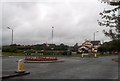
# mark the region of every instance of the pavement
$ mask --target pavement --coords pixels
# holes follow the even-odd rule
[[[2,76],[0,78],[5,79],[6,79],[13,77],[26,75],[31,73],[26,71],[21,73],[20,73],[13,71],[4,71]]]
[[[21,76],[13,77],[9,78],[14,80],[17,79],[118,79],[118,63],[114,61],[112,61],[113,58],[117,58],[117,56],[103,56],[105,57],[92,58],[88,58],[72,57],[58,57],[59,59],[63,59],[64,61],[65,62],[49,63],[25,63],[25,70],[30,72],[30,74],[25,76]],[[7,73],[5,72],[16,71],[17,67],[17,63],[16,61],[25,57],[18,56],[20,57],[3,57],[2,60],[2,72],[4,76]]]

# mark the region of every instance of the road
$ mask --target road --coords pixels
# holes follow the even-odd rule
[[[118,63],[113,61],[112,60],[112,59],[118,57],[116,56],[103,56],[105,57],[92,58],[88,58],[72,57],[57,57],[60,59],[64,60],[64,62],[52,63],[25,63],[25,69],[26,71],[30,71],[31,73],[29,75],[17,77],[13,77],[12,79],[118,79]],[[3,70],[3,75],[5,71],[16,71],[17,69],[17,64],[16,60],[21,59],[19,58],[24,58],[22,57],[5,57],[1,58],[3,59],[3,66],[2,64]]]

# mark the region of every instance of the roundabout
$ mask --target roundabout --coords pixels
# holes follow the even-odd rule
[[[55,57],[28,57],[30,58],[25,58],[24,61],[26,63],[51,63],[58,62],[62,62],[64,61]]]
[[[32,61],[50,61],[59,60],[57,58],[49,57],[28,57],[30,58],[26,58],[23,60]]]

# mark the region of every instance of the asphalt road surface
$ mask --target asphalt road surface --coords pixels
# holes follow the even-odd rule
[[[30,74],[28,75],[16,77],[10,78],[13,79],[118,79],[118,63],[113,61],[112,60],[112,59],[118,57],[116,56],[104,56],[106,57],[90,58],[73,57],[57,57],[60,59],[64,60],[64,62],[48,63],[25,63],[25,69],[26,71],[30,71]],[[2,60],[3,64],[2,67],[3,75],[6,73],[4,72],[15,71],[17,70],[17,64],[16,60],[20,59],[25,57],[3,57]]]

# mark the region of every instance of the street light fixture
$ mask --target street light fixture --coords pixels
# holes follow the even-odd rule
[[[13,29],[9,27],[6,27],[11,30],[12,30],[12,34],[11,45],[13,44]]]
[[[96,31],[95,33],[94,31],[93,38],[94,42],[96,40],[95,37],[96,33],[100,31]]]

